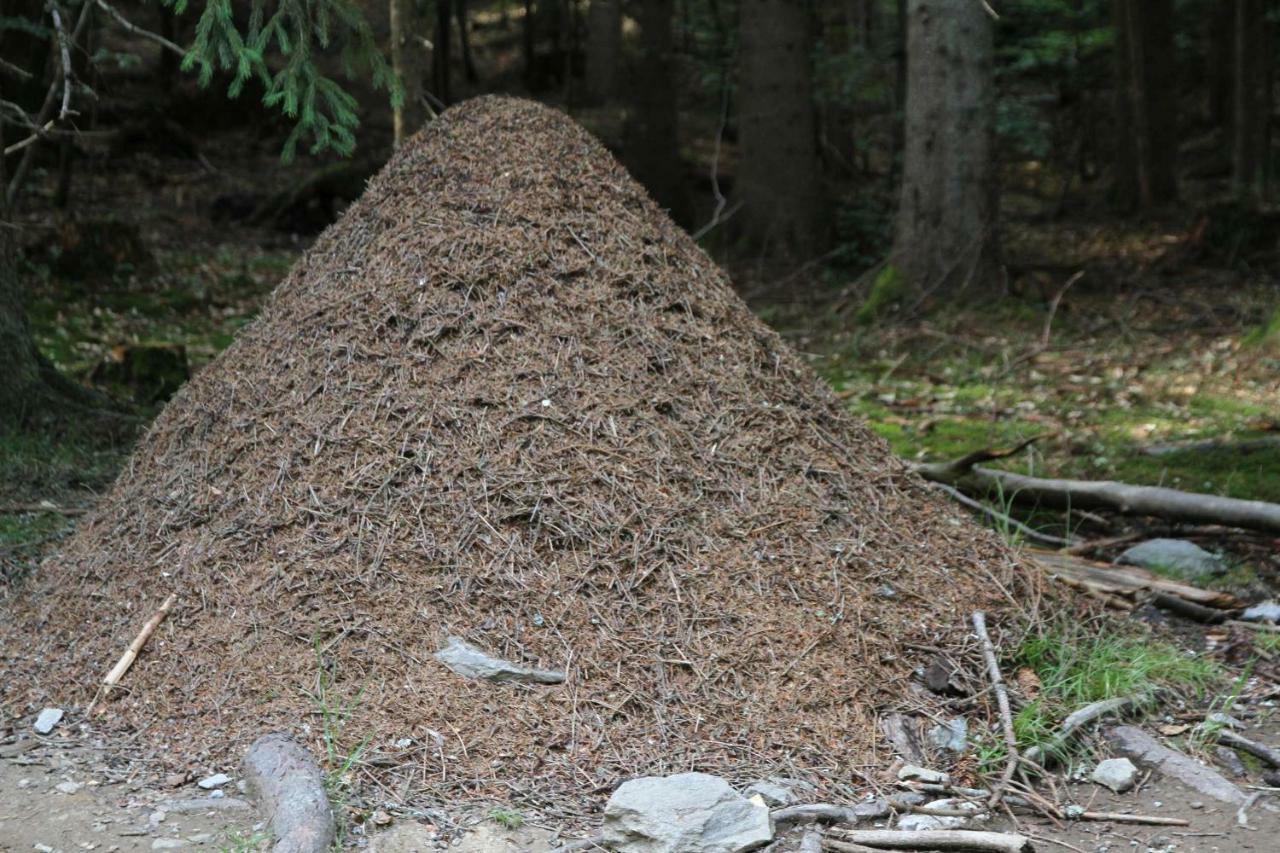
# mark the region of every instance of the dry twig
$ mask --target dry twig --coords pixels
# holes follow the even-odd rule
[[[1019,752],[1008,695],[999,666],[994,646],[987,631],[985,612],[977,611],[972,614],[972,624],[978,636],[992,686],[995,694],[1000,715],[1007,754],[1005,767],[1000,781],[993,789],[988,802],[992,808],[998,805],[1017,768],[1019,760]]]

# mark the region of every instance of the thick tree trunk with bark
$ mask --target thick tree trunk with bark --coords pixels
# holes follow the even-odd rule
[[[1274,29],[1268,18],[1265,0],[1234,0],[1232,71],[1232,164],[1233,188],[1239,199],[1260,200],[1266,195],[1274,71]]]
[[[633,175],[645,186],[660,205],[669,210],[674,219],[684,225],[689,225],[688,196],[680,162],[672,26],[675,0],[643,0],[635,10],[641,33],[640,51],[631,74],[630,99],[624,130],[624,162]]]
[[[1114,7],[1116,38],[1116,141],[1117,149],[1115,195],[1117,203],[1124,209],[1150,208],[1175,201],[1177,197],[1176,163],[1178,130],[1173,31],[1173,0],[1115,0]]]
[[[742,0],[739,5],[740,20],[738,122],[741,160],[735,191],[743,207],[739,215],[748,235],[778,254],[809,257],[824,244],[823,192],[820,180],[811,71],[812,23],[807,4],[798,0]]]
[[[890,262],[902,291],[918,295],[948,297],[969,286],[990,287],[1000,279],[997,222],[997,176],[993,148],[994,92],[993,65],[993,23],[981,4],[972,0],[909,0],[907,7],[907,69],[902,189]]]
[[[394,112],[394,140],[397,145],[421,127],[427,116],[423,97],[423,84],[426,67],[426,54],[422,39],[426,31],[426,22],[421,14],[416,0],[390,0],[390,30],[391,52],[393,68],[404,89],[404,101]]]
[[[586,84],[590,98],[598,103],[613,98],[617,88],[618,57],[621,49],[622,21],[622,0],[591,0],[587,17],[586,63]]]

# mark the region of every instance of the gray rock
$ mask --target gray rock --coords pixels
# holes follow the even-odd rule
[[[967,720],[962,717],[958,717],[935,726],[928,733],[928,739],[936,748],[962,754],[967,748]]]
[[[960,829],[967,823],[967,818],[952,816],[936,816],[915,813],[904,815],[898,820],[896,828],[901,831],[913,832],[922,831]]]
[[[737,793],[723,779],[703,773],[685,773],[667,777],[646,777],[626,782],[617,789],[606,804],[603,827],[604,846],[622,853],[740,853],[768,844],[774,836],[773,823],[767,808],[751,802]]]
[[[978,803],[957,798],[947,798],[930,803],[921,807],[922,812],[901,816],[897,823],[897,829],[905,831],[944,830],[964,828],[975,821],[987,819]],[[931,815],[923,812],[941,811],[945,812],[958,811],[971,812],[973,817],[964,817],[953,815]]]
[[[155,807],[159,810],[173,814],[183,814],[230,810],[242,810],[249,809],[250,805],[246,800],[233,797],[214,798],[210,797],[200,797],[187,799],[163,801]]]
[[[1136,782],[1137,768],[1128,758],[1115,758],[1102,761],[1095,767],[1091,775],[1090,780],[1111,790],[1116,793],[1122,793],[1131,789]]]
[[[1240,618],[1246,621],[1275,623],[1280,622],[1280,604],[1273,600],[1268,600],[1245,609]]]
[[[815,790],[811,784],[802,780],[785,777],[776,776],[757,780],[749,785],[743,793],[747,797],[759,796],[768,807],[783,807],[793,805],[811,797]]]
[[[950,784],[950,778],[948,774],[940,771],[908,764],[899,769],[897,776],[900,781],[915,781],[932,784]]]
[[[1224,746],[1217,746],[1214,750],[1214,757],[1216,761],[1226,772],[1235,777],[1242,778],[1247,777],[1247,770],[1241,759],[1234,749]]]
[[[179,849],[187,846],[187,842],[181,839],[171,838],[159,838],[152,841],[151,850]]]
[[[81,783],[77,783],[73,781],[64,781],[55,785],[55,790],[68,795],[77,793],[83,786]]]
[[[1152,768],[1167,778],[1180,783],[1206,796],[1238,806],[1247,800],[1243,792],[1219,773],[1196,762],[1184,754],[1165,747],[1144,731],[1132,726],[1117,726],[1107,731],[1107,736],[1120,752],[1140,766]]]
[[[1189,578],[1201,578],[1225,573],[1227,567],[1217,556],[1186,540],[1162,539],[1153,539],[1135,545],[1121,554],[1118,562],[1137,566],[1155,571],[1171,572]]]
[[[222,773],[218,773],[202,779],[197,783],[200,788],[207,790],[213,790],[221,787],[231,782],[232,778],[226,774]]]
[[[268,824],[277,841],[272,853],[326,853],[333,844],[336,836],[334,816],[325,792],[323,776],[317,764],[305,748],[286,734],[274,733],[261,737],[249,748],[244,760],[244,774],[259,799]]]
[[[533,669],[491,656],[456,636],[449,636],[443,648],[436,652],[435,657],[452,671],[467,678],[480,679],[496,682],[516,682],[550,684],[558,684],[565,681],[567,675],[562,671]]]
[[[44,735],[50,734],[64,716],[64,711],[59,708],[44,708],[39,714],[33,726],[34,730],[38,733]]]
[[[215,836],[213,833],[198,833],[186,837],[186,840],[191,843],[196,844],[206,844],[213,840]]]

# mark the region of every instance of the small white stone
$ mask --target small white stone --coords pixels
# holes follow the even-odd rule
[[[55,785],[55,790],[68,795],[77,793],[83,786],[82,784],[72,781],[64,781]]]
[[[154,839],[151,845],[151,850],[178,849],[186,846],[187,842],[181,839],[167,838]]]
[[[62,719],[64,715],[64,711],[59,708],[44,708],[37,717],[33,727],[38,734],[46,735],[50,733]]]
[[[223,773],[219,773],[200,780],[197,784],[201,788],[207,790],[211,790],[219,788],[227,784],[232,781],[231,777]]]
[[[1090,780],[1111,790],[1116,793],[1122,793],[1132,788],[1136,782],[1137,768],[1127,757],[1103,760],[1095,768],[1090,776]]]
[[[37,843],[33,845],[33,849],[39,853],[53,853],[54,848],[51,847],[42,843]]]

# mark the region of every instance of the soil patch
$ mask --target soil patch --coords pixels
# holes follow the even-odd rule
[[[751,316],[721,273],[591,136],[562,115],[529,102],[486,97],[451,110],[403,147],[358,200],[294,267],[259,317],[164,409],[107,497],[74,536],[10,601],[0,632],[0,698],[8,714],[28,714],[45,704],[84,708],[103,674],[170,591],[180,600],[96,723],[227,765],[263,730],[289,728],[316,745],[332,764],[406,797],[560,802],[572,814],[628,776],[699,769],[737,779],[778,771],[837,786],[883,760],[876,719],[888,710],[929,710],[939,702],[912,680],[939,653],[983,678],[967,617],[986,608],[997,626],[1018,626],[1037,592],[1002,543],[929,494],[774,333]],[[493,684],[462,679],[432,657],[450,635],[522,665],[567,672],[564,685]]]

